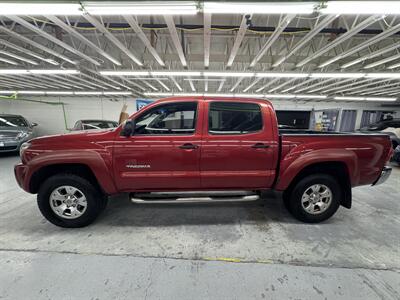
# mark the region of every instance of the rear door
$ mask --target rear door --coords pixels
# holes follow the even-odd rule
[[[272,186],[275,176],[275,170],[277,163],[277,155],[278,151],[277,138],[273,133],[275,131],[271,128],[272,120],[272,114],[271,109],[268,105],[264,105],[260,102],[219,100],[213,101],[209,100],[205,103],[206,108],[204,116],[203,137],[201,148],[201,158],[200,167],[202,188],[206,189],[223,188],[232,189],[267,188]]]
[[[164,190],[199,189],[200,185],[199,165],[201,134],[201,118],[199,118],[200,106],[197,101],[181,101],[163,103],[147,108],[135,118],[136,124],[135,134],[130,137],[120,136],[116,138],[114,149],[114,168],[116,183],[119,189],[125,191],[149,190],[153,191]]]

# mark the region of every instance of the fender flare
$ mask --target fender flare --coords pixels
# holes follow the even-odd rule
[[[74,164],[85,165],[91,170],[102,190],[107,194],[115,194],[117,191],[112,175],[111,168],[112,170],[111,157],[108,165],[100,153],[90,150],[79,149],[75,150],[67,150],[41,153],[39,156],[35,157],[27,163],[28,171],[25,178],[29,182],[25,182],[25,186],[30,187],[30,182],[34,174],[44,167],[47,167],[53,165],[63,165]],[[104,152],[105,157],[111,154]]]
[[[329,162],[337,162],[344,163],[347,168],[350,181],[350,186],[355,186],[359,181],[360,176],[359,172],[358,160],[356,154],[352,151],[344,149],[336,149],[327,149],[313,150],[301,155],[294,155],[288,154],[281,163],[280,170],[284,170],[279,175],[275,189],[282,191],[286,190],[297,175],[308,166],[315,164]]]

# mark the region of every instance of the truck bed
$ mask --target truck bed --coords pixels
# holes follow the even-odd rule
[[[284,129],[279,131],[280,141],[280,154],[279,177],[281,179],[287,180],[292,169],[302,169],[301,165],[305,165],[322,162],[345,162],[348,171],[352,186],[356,186],[370,184],[377,179],[385,163],[390,158],[391,145],[390,138],[384,134],[371,134],[335,132],[324,132],[308,130],[290,130]]]

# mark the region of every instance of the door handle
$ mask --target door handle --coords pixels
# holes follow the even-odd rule
[[[250,147],[257,149],[265,149],[271,147],[268,145],[263,144],[265,143],[257,143],[253,145]]]
[[[181,149],[196,149],[200,146],[190,143],[186,143],[180,146],[178,147]]]

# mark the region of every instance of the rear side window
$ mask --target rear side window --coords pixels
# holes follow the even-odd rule
[[[260,105],[253,103],[225,102],[211,102],[209,112],[209,133],[214,134],[242,134],[260,131],[263,126]]]

